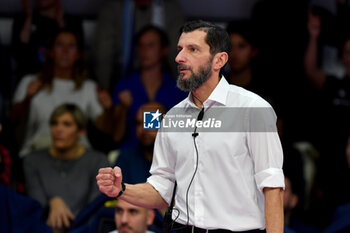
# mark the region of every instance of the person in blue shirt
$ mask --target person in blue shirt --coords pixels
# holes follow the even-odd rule
[[[127,182],[133,184],[145,182],[150,175],[150,169],[153,157],[153,151],[155,139],[156,137],[157,129],[143,129],[143,113],[145,110],[150,111],[155,111],[159,110],[163,114],[165,114],[166,110],[164,106],[159,103],[155,102],[151,102],[141,106],[137,112],[135,119],[136,132],[137,142],[137,146],[130,148],[121,149],[120,154],[116,162],[116,166],[122,167],[123,173],[123,179]]]
[[[156,101],[163,104],[168,110],[188,95],[187,93],[180,90],[176,87],[176,80],[169,74],[165,60],[168,52],[168,39],[166,34],[160,29],[154,26],[145,26],[136,36],[136,50],[139,66],[139,70],[127,77],[121,80],[115,85],[112,97],[113,103],[115,106],[114,110],[115,120],[114,131],[113,135],[114,141],[121,143],[121,148],[133,146],[137,145],[137,141],[135,133],[135,127],[133,123],[136,113],[140,106],[151,101]]]

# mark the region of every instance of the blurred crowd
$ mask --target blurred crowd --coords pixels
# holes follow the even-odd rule
[[[177,66],[174,60],[177,52],[177,42],[181,25],[188,19],[177,0],[101,0],[93,41],[86,41],[81,16],[65,14],[61,0],[22,0],[22,13],[13,17],[12,38],[10,46],[0,43],[0,194],[8,204],[0,212],[0,217],[7,225],[11,225],[10,216],[17,216],[22,213],[10,213],[11,206],[23,202],[23,207],[28,207],[29,221],[34,232],[109,232],[115,229],[115,224],[106,221],[101,225],[102,216],[114,217],[107,209],[110,200],[99,192],[95,178],[98,168],[117,165],[122,168],[125,182],[132,183],[145,182],[149,174],[156,131],[143,130],[142,111],[160,109],[163,114],[189,94],[176,88]],[[350,148],[350,6],[346,0],[335,0],[338,11],[332,13],[325,8],[311,5],[306,1],[295,1],[261,0],[253,7],[250,18],[216,22],[226,28],[231,40],[232,50],[223,74],[229,83],[243,87],[261,96],[271,104],[278,117],[277,125],[284,151],[284,167],[286,187],[284,199],[286,232],[350,232],[350,222],[344,219],[350,216]],[[157,211],[154,218],[152,214],[153,231],[157,232],[161,223],[161,214]],[[0,232],[10,232],[3,229],[12,229],[1,224]],[[12,191],[22,198],[9,198]]]

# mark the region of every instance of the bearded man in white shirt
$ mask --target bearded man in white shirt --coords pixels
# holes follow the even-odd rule
[[[230,115],[231,121],[242,121],[245,130],[228,130],[220,132],[207,132],[196,128],[191,132],[186,131],[169,132],[162,128],[158,132],[155,144],[152,166],[150,171],[151,175],[146,183],[133,185],[122,183],[122,170],[117,167],[100,169],[96,178],[101,192],[111,197],[117,197],[138,206],[163,209],[170,204],[175,183],[177,183],[174,211],[172,215],[174,230],[181,233],[194,232],[256,232],[283,233],[283,200],[284,178],[282,169],[283,159],[282,149],[276,128],[276,117],[270,105],[260,97],[253,93],[236,86],[228,84],[224,77],[219,73],[228,60],[230,52],[230,40],[225,30],[210,23],[198,20],[186,23],[182,29],[178,44],[178,54],[175,60],[178,64],[179,75],[177,83],[179,88],[190,92],[189,96],[168,112],[178,114],[179,109],[184,114],[195,111],[198,115],[197,121],[205,120],[211,110],[215,108],[228,109],[232,108],[243,109],[245,117],[241,118]],[[265,114],[259,112],[260,109],[269,109],[271,113]],[[253,126],[249,123],[253,122],[259,125],[260,130],[255,130]],[[258,109],[258,111],[245,111],[248,109]]]

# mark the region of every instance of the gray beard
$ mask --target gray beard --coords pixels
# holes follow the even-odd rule
[[[207,64],[199,68],[198,72],[196,75],[193,71],[191,67],[189,67],[182,65],[178,65],[179,68],[184,67],[182,68],[186,68],[190,70],[192,74],[191,76],[184,80],[182,79],[184,75],[185,74],[179,74],[177,80],[177,87],[182,90],[185,91],[192,91],[198,88],[204,83],[208,80],[212,73],[211,70],[212,68],[211,63],[212,59],[210,59]]]

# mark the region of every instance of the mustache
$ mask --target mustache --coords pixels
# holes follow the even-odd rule
[[[122,223],[120,227],[119,228],[121,229],[125,227],[126,228],[129,230],[133,230],[132,229],[129,225],[128,223]]]
[[[183,65],[184,64],[180,64],[177,66],[178,70],[181,69],[187,69],[191,70],[193,69],[189,66]]]

